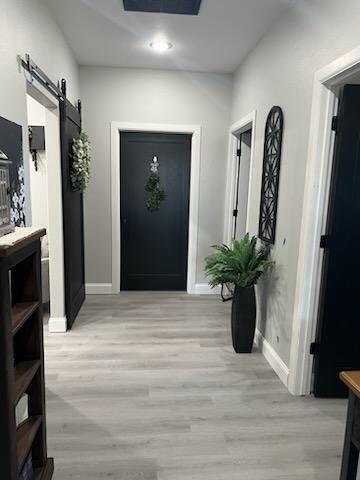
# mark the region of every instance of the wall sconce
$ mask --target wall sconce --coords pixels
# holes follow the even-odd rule
[[[29,138],[29,145],[32,158],[35,167],[35,171],[38,171],[38,160],[37,156],[39,151],[45,151],[45,126],[28,126]]]

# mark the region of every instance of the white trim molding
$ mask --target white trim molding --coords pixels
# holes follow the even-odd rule
[[[226,191],[228,193],[225,199],[224,226],[224,243],[228,244],[231,241],[233,225],[233,216],[232,214],[235,196],[235,182],[237,151],[237,135],[238,135],[251,129],[252,131],[250,164],[249,185],[247,211],[246,231],[248,230],[249,214],[253,173],[256,126],[256,121],[257,111],[254,110],[240,120],[231,125],[229,131],[229,140],[228,151],[227,170]]]
[[[218,287],[212,288],[206,283],[199,283],[195,285],[195,289],[194,292],[195,294],[206,295],[219,295],[221,291],[221,287]]]
[[[258,329],[256,329],[255,336],[255,343],[263,355],[285,386],[288,387],[289,369],[267,340],[266,340]]]
[[[60,317],[58,318],[54,317],[50,317],[48,322],[49,330],[50,333],[66,333],[67,329],[67,321],[66,317]]]
[[[188,134],[192,134],[191,151],[190,201],[189,214],[188,259],[187,292],[191,294],[195,294],[196,271],[198,244],[199,197],[200,179],[201,143],[201,125],[158,124],[144,123],[121,122],[113,121],[111,124],[111,186],[112,228],[112,293],[116,294],[120,292],[120,243],[121,239],[120,210],[120,131],[156,132],[167,133]]]
[[[85,286],[86,294],[89,295],[93,295],[97,294],[102,295],[112,294],[113,293],[112,284],[108,283],[87,283]]]
[[[295,395],[306,395],[311,393],[311,384],[313,359],[309,352],[310,344],[315,338],[322,266],[322,253],[320,249],[320,238],[324,231],[326,222],[333,155],[334,136],[331,130],[331,120],[336,110],[337,104],[337,93],[340,86],[345,84],[354,74],[360,72],[360,46],[351,51],[315,73],[314,81],[306,175],[297,275],[292,335],[290,358],[289,391]]]

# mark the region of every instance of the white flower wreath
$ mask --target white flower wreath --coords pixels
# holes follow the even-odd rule
[[[74,191],[83,192],[86,188],[89,182],[90,178],[90,162],[91,158],[90,151],[91,151],[89,138],[86,132],[81,131],[78,138],[73,138],[72,151],[72,158],[73,160],[70,174],[72,187]]]

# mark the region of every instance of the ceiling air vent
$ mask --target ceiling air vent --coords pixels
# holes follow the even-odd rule
[[[201,0],[123,0],[125,11],[141,12],[164,13],[172,14],[193,15],[198,15],[200,7]]]

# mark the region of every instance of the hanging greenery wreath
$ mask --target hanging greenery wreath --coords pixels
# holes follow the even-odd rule
[[[72,162],[71,170],[70,174],[72,187],[73,191],[82,192],[86,189],[90,179],[90,162],[91,158],[90,151],[91,151],[89,138],[86,132],[81,131],[78,138],[73,139],[72,149],[72,153],[71,157],[73,161]]]
[[[145,185],[145,190],[151,194],[146,202],[146,208],[151,212],[159,210],[160,205],[162,201],[166,198],[166,194],[164,189],[159,186],[160,180],[160,174],[156,171],[150,171],[149,177]]]

